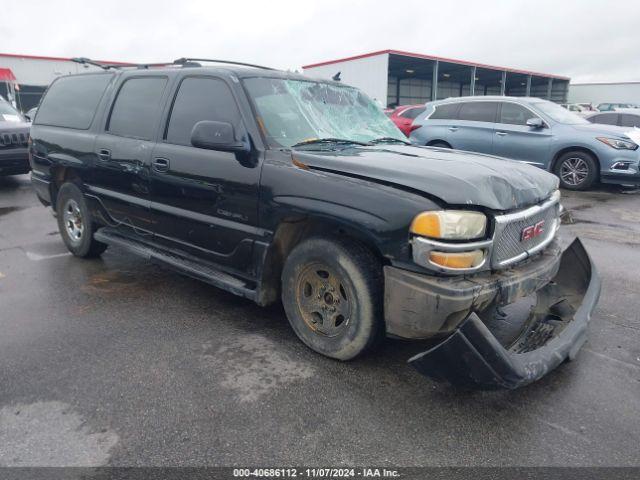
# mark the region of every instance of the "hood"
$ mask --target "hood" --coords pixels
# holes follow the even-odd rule
[[[624,127],[612,125],[600,124],[594,124],[590,123],[588,124],[571,125],[572,128],[581,132],[591,133],[595,136],[613,136],[628,139],[626,133],[634,129],[631,127]]]
[[[22,132],[28,132],[30,127],[29,123],[22,121],[6,121],[2,120],[2,116],[0,114],[0,131]]]
[[[310,167],[363,177],[407,187],[438,198],[450,205],[474,205],[502,211],[517,209],[535,204],[549,197],[558,187],[558,179],[548,172],[521,162],[480,154],[453,150],[414,146],[386,146],[355,147],[337,151],[323,151],[295,150],[293,156]]]

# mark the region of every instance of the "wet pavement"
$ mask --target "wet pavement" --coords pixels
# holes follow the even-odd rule
[[[266,309],[111,247],[99,260],[81,260],[68,255],[59,237],[55,220],[33,195],[27,176],[0,178],[0,465],[399,465],[640,465],[640,193],[605,187],[590,193],[563,193],[563,204],[571,212],[562,234],[565,242],[579,234],[595,261],[603,280],[602,298],[590,325],[590,339],[574,362],[567,363],[537,383],[517,391],[477,392],[461,391],[427,380],[404,363],[417,349],[417,345],[389,340],[376,352],[349,363],[339,363],[313,353],[294,337],[280,306]]]

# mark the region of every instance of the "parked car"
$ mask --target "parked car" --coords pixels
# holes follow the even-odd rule
[[[598,181],[609,183],[628,184],[640,184],[640,176],[638,143],[640,139],[629,137],[629,129],[608,125],[595,125],[550,101],[527,97],[461,97],[428,103],[426,111],[416,119],[415,124],[421,126],[412,132],[411,139],[415,144],[451,148],[501,156],[525,162],[555,173],[560,178],[561,187],[574,190],[586,190]]]
[[[581,107],[583,110],[584,111],[590,112],[594,112],[598,110],[592,105],[594,104],[591,103],[578,103],[577,105]]]
[[[640,128],[640,110],[634,109],[624,109],[620,110],[617,110],[613,112],[603,112],[595,113],[585,117],[589,122],[598,124],[615,125],[623,127],[636,127]]]
[[[591,107],[587,104],[570,103],[568,104],[559,104],[564,108],[580,116],[584,117],[588,115],[596,109],[588,107]]]
[[[585,341],[587,323],[599,297],[600,280],[578,239],[563,254],[556,242],[560,211],[558,179],[542,170],[510,160],[454,151],[412,146],[372,100],[356,89],[342,84],[269,69],[220,66],[201,67],[184,59],[182,68],[125,69],[61,77],[52,82],[42,101],[31,132],[32,179],[39,198],[56,210],[60,234],[70,252],[79,257],[99,256],[108,246],[121,248],[264,305],[281,300],[292,329],[309,348],[329,357],[348,361],[375,345],[383,335],[412,340],[437,339],[428,350],[408,360],[422,373],[454,384],[513,388],[535,381],[575,354]],[[505,323],[501,310],[534,297],[539,300],[533,312]]]
[[[27,146],[29,135],[30,124],[26,120],[9,102],[0,97],[0,176],[15,175],[28,173],[30,169],[29,163]]]
[[[398,128],[408,137],[409,137],[413,128],[414,119],[419,115],[424,112],[426,107],[423,103],[418,105],[408,105],[400,106],[394,109],[389,116],[389,117]]]
[[[635,104],[625,103],[601,103],[597,106],[597,110],[603,112],[610,111],[614,111],[620,108],[638,108],[633,105]]]

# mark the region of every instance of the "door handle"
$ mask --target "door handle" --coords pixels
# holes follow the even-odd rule
[[[448,128],[450,129],[449,130],[452,132],[456,132],[459,128],[460,127],[453,126]]]
[[[497,134],[495,135],[501,136],[505,136],[509,134],[506,132],[499,131],[495,133]]]
[[[111,151],[108,149],[100,149],[98,152],[98,156],[101,161],[107,161],[111,160]]]
[[[153,170],[159,173],[164,173],[170,170],[170,163],[168,159],[161,157],[156,157],[158,158],[154,158],[152,165]]]

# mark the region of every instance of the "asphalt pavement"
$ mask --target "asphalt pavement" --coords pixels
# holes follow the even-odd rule
[[[0,465],[173,466],[230,465],[273,466],[300,465],[333,466],[341,465],[414,466],[432,465],[605,466],[640,466],[640,192],[612,187],[585,193],[563,192],[563,204],[571,212],[562,234],[563,242],[580,235],[602,276],[602,296],[589,327],[590,339],[573,362],[566,363],[540,381],[517,391],[462,391],[428,380],[406,365],[406,359],[419,350],[419,345],[389,340],[379,350],[353,362],[341,363],[316,355],[295,338],[279,305],[266,309],[205,284],[150,264],[113,246],[98,260],[81,260],[68,254],[59,236],[54,216],[35,197],[27,176],[0,178]]]

